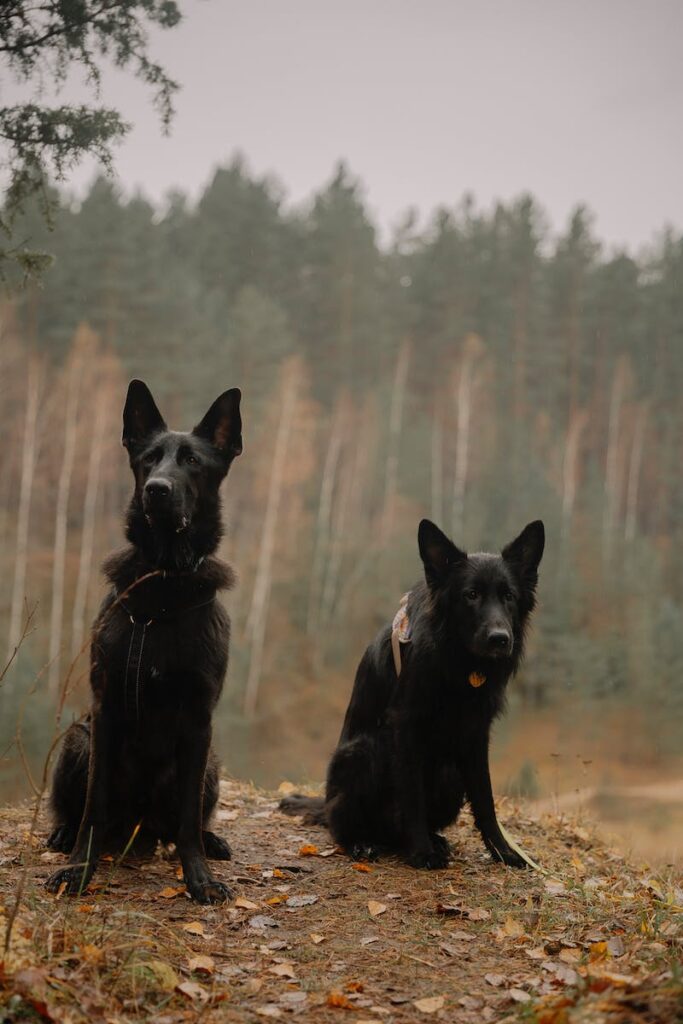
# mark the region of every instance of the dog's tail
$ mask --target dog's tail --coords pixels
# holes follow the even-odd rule
[[[279,808],[283,813],[293,816],[302,816],[305,823],[315,825],[327,825],[324,797],[309,797],[299,793],[295,793],[282,799],[279,804]]]

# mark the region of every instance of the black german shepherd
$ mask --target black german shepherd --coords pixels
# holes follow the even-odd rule
[[[136,481],[127,515],[126,535],[130,545],[109,557],[102,568],[111,586],[95,621],[91,647],[91,709],[88,719],[69,728],[54,773],[51,804],[55,827],[47,842],[52,849],[70,853],[69,865],[50,876],[46,886],[54,893],[65,883],[67,893],[82,892],[94,873],[101,851],[125,849],[134,836],[133,850],[151,853],[159,841],[176,844],[189,894],[200,903],[224,902],[231,890],[212,876],[206,858],[230,859],[230,846],[207,828],[218,797],[218,763],[211,749],[211,715],[221,692],[228,659],[229,619],[215,594],[234,585],[233,569],[213,556],[222,534],[219,488],[233,460],[242,450],[239,389],[224,391],[191,433],[169,431],[145,383],[135,380],[129,386],[123,417],[123,440]]]
[[[535,604],[537,572],[544,548],[543,522],[534,521],[499,554],[461,552],[430,520],[420,522],[418,541],[426,579],[410,592],[406,607],[411,639],[400,645],[400,673],[392,648],[392,626],[385,627],[362,657],[338,745],[329,765],[325,800],[295,795],[280,802],[285,812],[304,815],[310,823],[327,824],[334,838],[355,859],[373,859],[382,850],[396,852],[418,868],[444,868],[449,861],[450,847],[440,831],[455,821],[465,800],[470,802],[477,827],[493,859],[520,868],[527,864],[505,839],[496,819],[489,769],[490,725],[503,709],[506,685],[521,663],[527,622]]]

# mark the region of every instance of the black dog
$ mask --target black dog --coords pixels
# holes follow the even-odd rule
[[[219,487],[235,456],[242,452],[240,391],[228,390],[216,400],[198,426],[190,433],[169,432],[145,383],[130,382],[123,417],[123,439],[136,482],[125,529],[129,546],[108,558],[103,569],[111,585],[94,625],[91,652],[92,705],[88,719],[69,728],[54,774],[51,801],[55,827],[47,843],[53,849],[70,853],[69,865],[51,876],[46,885],[53,892],[66,882],[66,892],[79,893],[88,884],[103,850],[123,850],[131,843],[140,852],[152,852],[158,841],[176,844],[189,894],[201,903],[224,902],[231,890],[212,876],[206,858],[230,859],[229,844],[206,829],[218,796],[218,764],[211,750],[211,716],[221,691],[228,660],[229,620],[215,594],[231,587],[235,579],[230,567],[213,556],[221,536]]]
[[[374,858],[381,849],[398,852],[414,867],[441,868],[448,864],[450,847],[440,832],[455,820],[465,800],[470,802],[477,827],[493,859],[518,868],[527,864],[505,839],[496,819],[489,769],[489,737],[492,722],[503,709],[506,685],[520,663],[529,615],[534,608],[538,566],[544,549],[544,527],[540,521],[533,522],[499,555],[481,553],[468,555],[457,548],[432,522],[422,520],[417,537],[427,580],[411,590],[406,607],[411,639],[401,644],[398,659],[392,651],[392,627],[385,627],[362,656],[338,746],[329,764],[325,800],[296,795],[280,803],[286,813],[304,814],[309,822],[327,824],[335,840],[355,858]]]

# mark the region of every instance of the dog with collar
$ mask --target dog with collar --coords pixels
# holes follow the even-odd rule
[[[446,868],[451,849],[441,831],[455,821],[465,800],[470,803],[476,825],[493,859],[515,867],[536,866],[504,832],[497,821],[489,769],[489,742],[492,723],[504,708],[506,686],[522,660],[525,634],[535,603],[538,569],[545,543],[543,522],[533,521],[500,554],[482,553],[468,554],[458,548],[430,520],[421,521],[417,539],[426,577],[405,596],[393,622],[382,630],[361,659],[338,745],[329,765],[325,798],[313,798],[295,794],[280,802],[283,812],[303,815],[309,823],[327,824],[335,840],[354,860],[375,858],[380,852],[395,852],[417,868]]]
[[[158,842],[176,844],[189,894],[200,903],[221,903],[231,895],[229,888],[212,875],[206,858],[226,860],[232,855],[228,843],[208,829],[218,795],[218,762],[211,748],[211,721],[227,669],[230,623],[217,594],[233,587],[234,570],[215,556],[222,532],[219,488],[234,458],[243,451],[239,389],[224,391],[192,432],[169,431],[145,383],[135,380],[129,385],[123,416],[123,438],[136,484],[125,521],[128,546],[106,559],[103,570],[110,587],[94,623],[91,647],[91,708],[88,717],[68,729],[54,773],[50,803],[55,826],[48,840],[49,848],[69,854],[69,863],[47,879],[48,890],[81,893],[90,881],[103,851],[152,853]]]

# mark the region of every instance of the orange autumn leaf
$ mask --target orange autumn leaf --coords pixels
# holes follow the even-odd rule
[[[186,887],[184,886],[172,887],[168,886],[162,889],[158,894],[161,898],[167,899],[171,899],[186,892]]]
[[[319,849],[316,845],[312,844],[303,844],[298,851],[298,855],[303,857],[306,856],[317,856],[319,853]]]
[[[364,983],[359,981],[350,981],[346,986],[347,991],[352,992],[363,992],[364,988]]]
[[[353,1009],[353,1003],[342,993],[337,991],[333,991],[327,994],[327,1006],[348,1009]]]
[[[366,863],[362,862],[356,862],[351,864],[351,868],[357,871],[367,873],[372,872],[372,868]]]
[[[80,904],[77,908],[77,912],[84,914],[93,913],[96,909],[95,905],[89,904]]]
[[[286,901],[289,897],[285,894],[279,894],[271,897],[265,900],[265,903],[269,905],[274,906],[278,905]]]

